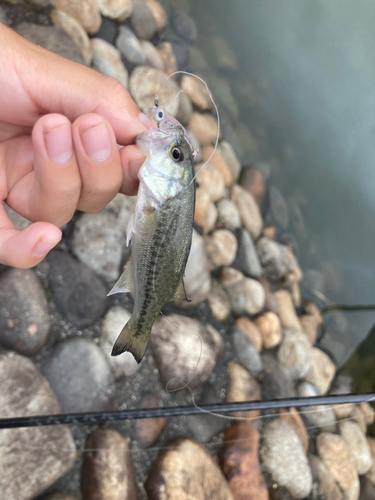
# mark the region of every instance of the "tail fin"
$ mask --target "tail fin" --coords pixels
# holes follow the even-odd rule
[[[126,351],[130,352],[134,357],[138,364],[140,363],[144,356],[150,337],[150,333],[138,332],[136,324],[131,317],[130,319],[123,328],[114,345],[111,354],[112,356],[116,356]]]

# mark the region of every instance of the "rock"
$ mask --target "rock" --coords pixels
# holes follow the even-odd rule
[[[195,172],[197,173],[196,180],[198,185],[202,187],[209,196],[210,200],[214,203],[224,197],[225,193],[225,184],[223,176],[221,172],[217,169],[215,165],[210,162],[204,165],[202,164],[197,164],[195,167]]]
[[[210,95],[204,83],[196,77],[188,75],[183,75],[180,85],[182,90],[184,91],[191,101],[199,110],[204,111],[210,111],[213,107],[213,103],[210,97]]]
[[[72,17],[62,10],[53,9],[50,14],[51,20],[53,24],[60,27],[68,34],[79,49],[81,53],[86,64],[89,65],[91,62],[92,56],[92,52],[89,38],[86,32],[77,20],[73,17]]]
[[[207,381],[223,351],[223,341],[217,330],[210,325],[204,326],[196,320],[175,314],[165,317],[159,317],[155,322],[152,330],[151,341],[153,352],[163,385],[169,390],[174,390],[188,383],[191,389],[197,388]]]
[[[211,200],[209,195],[204,188],[200,187],[196,189],[196,199],[195,206],[194,221],[198,226],[202,228],[204,235],[211,231],[214,227],[216,222],[218,213],[216,208],[214,204]]]
[[[177,64],[177,69],[183,70],[186,71],[190,69],[189,64],[189,56],[188,49],[185,43],[179,43],[172,39],[171,44],[173,51]]]
[[[229,362],[227,365],[227,382],[225,399],[225,403],[252,401],[262,400],[261,389],[258,383],[242,365],[234,362]],[[232,412],[230,416],[237,417],[245,417],[251,419],[256,418],[261,413],[257,410],[250,411],[242,411]]]
[[[233,231],[241,226],[241,220],[239,212],[235,204],[231,200],[227,199],[222,199],[217,203],[218,217],[218,223],[227,229]]]
[[[179,96],[179,108],[177,113],[176,118],[183,126],[187,127],[190,121],[191,116],[193,112],[193,107],[191,102],[189,98],[182,92]],[[193,133],[189,129],[188,133],[190,141],[196,153],[195,161],[201,161],[201,154],[199,150],[200,146],[199,141],[195,137]]]
[[[312,353],[311,364],[305,378],[306,381],[314,385],[318,389],[320,394],[324,395],[327,393],[336,372],[336,368],[334,364],[327,354],[325,354],[322,350],[313,347],[311,351]]]
[[[102,15],[110,19],[114,19],[116,20],[123,21],[131,15],[132,11],[132,4],[131,0],[95,0]]]
[[[116,431],[112,429],[97,429],[89,434],[85,444],[85,449],[89,450],[84,455],[82,467],[81,484],[81,491],[84,500],[108,499],[119,500],[138,500],[138,492],[136,480],[133,467],[131,460],[128,440]]]
[[[199,500],[232,500],[232,496],[225,480],[219,468],[206,449],[201,446],[193,440],[185,438],[172,442],[170,446],[160,454],[148,476],[145,484],[148,500],[161,500],[165,498],[172,498],[182,500],[194,499]]]
[[[286,290],[279,290],[274,293],[278,302],[279,316],[283,327],[287,328],[291,330],[295,330],[300,331],[300,323],[295,310],[290,293]]]
[[[289,248],[276,242],[263,237],[258,240],[256,244],[259,258],[262,265],[264,274],[267,279],[274,281],[284,280],[288,283],[298,281],[302,278],[302,272],[294,256]]]
[[[186,13],[181,11],[176,11],[178,12],[174,12],[171,18],[171,23],[172,27],[178,36],[190,42],[195,42],[198,36],[198,32],[196,24],[194,20],[190,15]]]
[[[371,483],[366,477],[361,477],[360,480],[360,495],[359,500],[372,500],[375,496],[375,488]]]
[[[21,354],[30,356],[36,354],[47,341],[48,335],[50,328],[50,320],[48,310],[47,301],[42,287],[38,279],[33,271],[13,268],[7,268],[0,276],[0,344],[5,348],[15,350]]]
[[[264,226],[262,231],[261,236],[266,238],[270,240],[275,240],[276,238],[276,229],[274,225],[269,224]]]
[[[210,145],[214,144],[217,138],[218,130],[218,125],[217,121],[214,117],[207,113],[202,114],[197,112],[193,112],[189,123],[189,127],[202,145]]]
[[[269,188],[269,197],[270,211],[274,220],[282,229],[287,229],[289,222],[289,217],[288,208],[286,203],[281,193],[275,186],[271,185]]]
[[[314,466],[316,470],[319,483],[318,488],[318,495],[322,496],[328,500],[344,500],[343,495],[339,487],[334,478],[330,472],[319,457],[313,456],[313,460]]]
[[[220,150],[221,154],[229,169],[231,171],[233,183],[237,182],[240,174],[241,168],[241,164],[239,159],[234,149],[230,143],[226,141],[221,141],[220,146]]]
[[[169,42],[163,42],[156,47],[158,51],[164,64],[164,68],[167,75],[171,75],[178,70],[178,65],[175,53],[174,52],[172,44]]]
[[[212,235],[205,238],[206,251],[211,271],[222,266],[229,266],[233,261],[237,252],[237,239],[231,231],[224,229],[220,229],[213,232]]]
[[[250,278],[246,278],[242,273],[231,268],[223,268],[221,275],[221,281],[228,295],[231,302],[231,307],[234,314],[239,315],[248,314],[253,315],[261,312],[264,306],[265,294],[263,287],[259,282]]]
[[[55,493],[45,498],[45,500],[77,500],[76,497],[74,497],[70,495],[62,493]]]
[[[241,271],[247,276],[255,278],[259,277],[262,273],[262,271],[254,243],[249,233],[246,229],[240,228],[236,231],[236,233],[238,244],[238,250],[235,261],[233,263],[233,267]]]
[[[137,440],[143,448],[148,448],[157,442],[168,422],[168,417],[163,417],[159,418],[151,418],[134,420],[134,427]],[[142,409],[159,408],[159,402],[157,398],[154,394],[148,393],[143,395],[138,407]]]
[[[279,486],[284,486],[293,497],[298,498],[304,498],[310,493],[312,486],[312,475],[310,467],[302,445],[298,436],[292,427],[284,419],[275,419],[264,426],[262,436],[262,444],[260,450],[260,454],[264,467],[271,476],[272,480],[276,482]]]
[[[100,38],[93,38],[91,41],[93,57],[92,60],[92,67],[101,73],[116,79],[126,88],[128,87],[128,72],[121,60],[121,53],[113,46]]]
[[[251,194],[246,191],[238,185],[234,185],[231,192],[232,199],[236,205],[240,213],[241,218],[243,227],[248,230],[251,235],[253,239],[257,239],[261,232],[263,222],[259,209],[254,199]]]
[[[262,207],[267,191],[267,182],[265,177],[263,173],[258,169],[252,166],[243,168],[241,175],[240,182],[243,188],[251,194],[254,198],[259,207]]]
[[[14,226],[16,230],[21,231],[27,227],[32,223],[26,219],[13,210],[4,202],[3,201],[2,205],[7,215]],[[0,22],[2,22],[1,20],[0,18]]]
[[[52,0],[52,4],[55,8],[65,12],[78,21],[88,34],[93,35],[99,30],[101,23],[101,17],[96,2],[93,0],[82,0],[78,2],[77,0]]]
[[[294,380],[299,380],[305,378],[312,364],[312,348],[306,336],[301,332],[284,330],[284,337],[280,345],[277,356],[282,365],[286,368],[290,376]]]
[[[167,75],[159,70],[145,66],[139,66],[133,70],[130,76],[129,86],[131,95],[143,112],[146,112],[149,107],[154,105],[155,94],[158,94],[160,103],[164,106],[168,112],[174,116],[177,114],[179,103],[179,98],[175,98],[179,91],[178,85],[171,79],[167,80]]]
[[[146,63],[146,56],[143,51],[142,46],[140,42],[131,30],[126,26],[120,26],[117,39],[116,40],[116,47],[120,52],[127,62],[136,65],[142,65]],[[131,91],[132,93],[132,87],[130,87]]]
[[[367,426],[371,425],[374,421],[375,417],[375,413],[373,408],[369,403],[365,402],[359,404],[360,409],[364,415]]]
[[[313,428],[319,428],[327,432],[334,432],[336,428],[336,421],[332,406],[326,405],[317,405],[315,406],[309,406],[304,408],[303,417],[307,424]],[[299,397],[315,397],[319,395],[317,389],[312,385],[307,382],[301,382],[297,388],[297,393]]]
[[[217,282],[213,280],[212,286],[212,290],[208,298],[208,303],[211,310],[212,314],[217,321],[222,322],[227,320],[231,312],[231,308],[229,299],[223,287]]]
[[[369,471],[372,465],[372,458],[369,446],[366,439],[365,435],[358,426],[358,425],[350,421],[343,421],[339,423],[339,430],[340,434],[350,449],[355,461],[357,469],[359,475],[364,475]]]
[[[262,337],[259,329],[256,324],[247,317],[243,316],[244,317],[236,318],[235,325],[242,330],[245,335],[251,342],[258,351],[260,351],[262,347]]]
[[[265,309],[279,315],[279,304],[277,298],[272,290],[271,286],[269,282],[264,276],[260,276],[258,279],[259,281],[262,285],[265,291]]]
[[[150,41],[146,40],[140,41],[141,49],[145,58],[145,64],[159,70],[164,71],[164,64],[159,52],[156,48]],[[181,102],[181,95],[180,100]]]
[[[68,426],[59,426],[23,428],[2,430],[0,434],[0,446],[1,450],[0,467],[0,497],[4,499],[24,500],[37,497],[62,476],[72,467],[76,457],[76,452],[73,438]],[[0,418],[25,417],[36,415],[48,415],[61,413],[60,407],[48,383],[30,360],[14,353],[0,354]]]
[[[231,85],[226,78],[222,78],[216,74],[209,81],[210,89],[214,96],[217,104],[221,110],[221,112],[224,117],[228,117],[229,121],[236,122],[239,118],[239,106],[235,97],[232,91]]]
[[[210,58],[214,63],[216,68],[230,71],[237,71],[239,66],[235,55],[229,46],[227,41],[223,37],[217,36],[212,36],[209,41],[209,48],[212,59]]]
[[[261,472],[258,455],[259,441],[259,435],[252,423],[247,421],[233,424],[225,433],[225,437],[224,446],[220,452],[219,457],[219,463],[226,477],[234,499],[243,500],[268,500],[269,496],[266,484]]]
[[[303,331],[309,340],[312,346],[316,343],[319,333],[317,320],[314,316],[306,314],[302,314],[299,318],[300,323],[302,331]]]
[[[262,337],[262,344],[265,349],[269,349],[279,345],[281,341],[283,336],[279,317],[275,313],[271,312],[265,312],[259,316],[254,320],[256,325],[257,325]]]
[[[341,436],[325,432],[317,435],[316,444],[318,453],[324,464],[342,489],[347,500],[357,500],[359,495],[359,481],[355,461],[349,447]]]
[[[101,25],[99,30],[96,34],[96,38],[100,38],[112,45],[114,45],[118,34],[118,25],[114,20],[106,18],[107,17],[102,17],[101,21]],[[99,3],[97,0],[97,4]]]
[[[304,303],[303,309],[305,314],[313,316],[316,320],[319,326],[324,324],[323,323],[323,319],[319,308],[317,304],[312,301],[308,301]]]
[[[215,166],[216,170],[220,172],[224,180],[225,187],[230,187],[233,183],[232,175],[230,170],[221,154],[219,149],[214,150],[214,146],[205,145],[202,150],[202,157],[205,162],[208,162]]]
[[[189,46],[189,59],[192,73],[200,73],[205,71],[209,65],[206,59],[200,50],[195,46]]]
[[[120,356],[111,356],[113,346],[124,326],[130,318],[131,314],[120,306],[114,306],[107,312],[102,325],[102,330],[100,340],[100,346],[106,355],[109,363],[110,364],[116,379],[118,379],[124,376],[131,376],[138,371],[142,364],[142,361],[139,365],[130,352],[125,352]]]
[[[370,470],[368,471],[366,476],[375,487],[375,438],[370,437],[366,437],[372,458],[372,464]]]
[[[366,420],[364,415],[363,413],[358,406],[354,406],[350,415],[350,419],[355,423],[356,423],[361,430],[362,430],[363,434],[366,434],[367,428]]]
[[[72,338],[57,344],[43,363],[42,370],[53,390],[60,404],[63,413],[99,411],[108,411],[116,408],[113,394],[113,385],[114,381],[112,372],[106,357],[95,343],[88,339],[82,338]]]
[[[86,64],[83,56],[80,50],[69,35],[61,28],[56,26],[45,26],[32,24],[32,23],[23,22],[16,26],[15,30],[18,34],[31,42],[59,55],[75,62],[82,64]]]
[[[301,443],[306,454],[309,448],[309,437],[306,428],[302,419],[299,413],[296,409],[292,407],[288,410],[279,410],[279,414],[281,419],[285,420],[294,430],[298,436]]]
[[[236,356],[242,365],[254,376],[258,375],[262,371],[263,367],[262,361],[260,355],[258,351],[247,335],[244,333],[242,329],[238,327],[234,327],[232,331],[232,340]]]
[[[262,382],[262,389],[263,399],[266,400],[278,399],[295,397],[294,385],[286,369],[271,355],[265,352],[262,356],[263,367]]]
[[[156,25],[154,17],[151,13],[149,9],[143,0],[131,0],[133,5],[133,11],[130,17],[130,23],[133,30],[137,37],[144,40],[148,40],[153,37],[156,32]]]
[[[121,258],[121,248],[123,237],[123,233],[120,227],[116,223],[116,218],[114,214],[103,209],[101,212],[93,214],[85,213],[78,219],[75,225],[72,238],[72,249],[74,254],[97,274],[109,282],[119,278]]]
[[[4,7],[0,6],[0,22],[5,25],[7,25],[8,24],[7,19],[6,12],[4,11]]]
[[[69,254],[57,250],[49,253],[47,259],[50,265],[49,276],[49,282],[56,306],[60,313],[71,323],[79,328],[84,328],[94,323],[104,312],[106,305],[106,288],[100,279],[85,265],[79,262]]]
[[[156,33],[160,33],[166,28],[167,22],[167,14],[165,10],[161,4],[156,0],[143,0],[146,6],[150,12],[154,20],[156,27]]]

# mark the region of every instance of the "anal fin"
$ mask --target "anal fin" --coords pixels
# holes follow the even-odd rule
[[[108,296],[118,293],[128,293],[126,292],[134,293],[134,288],[131,270],[131,257],[126,264],[122,273],[119,279],[114,286],[107,295]]]

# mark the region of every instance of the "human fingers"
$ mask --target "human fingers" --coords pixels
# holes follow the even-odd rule
[[[140,168],[145,160],[145,157],[139,149],[135,145],[132,145],[124,147],[120,150],[120,154],[123,172],[123,180],[122,184],[120,188],[120,192],[126,195],[136,195],[137,193],[139,182],[138,177],[138,173]]]

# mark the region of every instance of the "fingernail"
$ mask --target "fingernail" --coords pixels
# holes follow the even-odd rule
[[[112,151],[112,144],[110,134],[107,125],[104,123],[100,123],[89,128],[81,130],[80,133],[83,146],[87,155],[93,160],[97,162],[103,162],[109,159],[111,155]]]
[[[44,130],[44,134],[45,144],[46,150],[49,157],[53,162],[59,165],[64,165],[69,162],[73,155],[73,145],[71,133],[71,126],[65,124],[48,130]]]
[[[57,240],[47,240],[42,238],[37,242],[32,251],[32,255],[39,258],[44,256],[51,250],[60,242],[61,238]]]
[[[138,116],[139,120],[147,129],[152,128],[156,128],[157,126],[153,121],[148,118],[145,114],[141,112]]]

